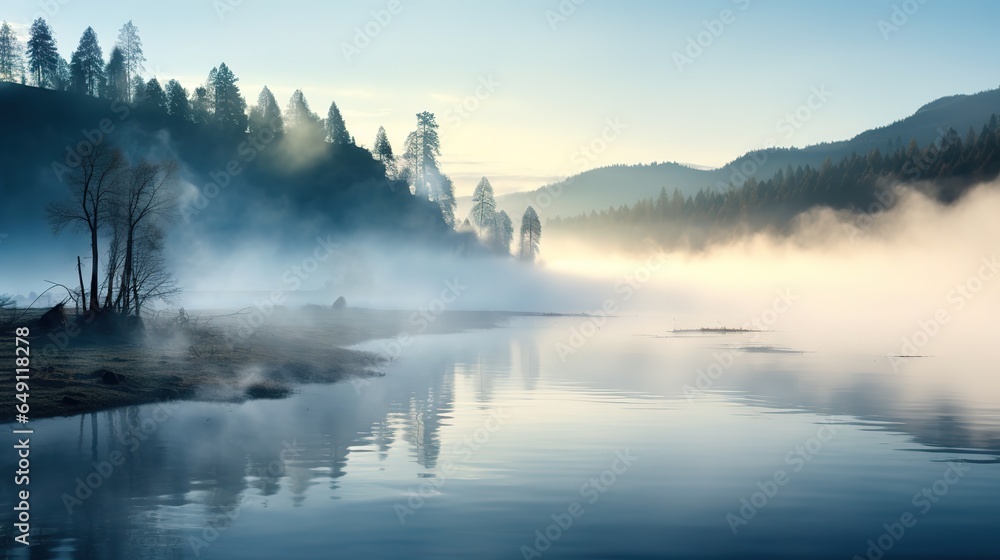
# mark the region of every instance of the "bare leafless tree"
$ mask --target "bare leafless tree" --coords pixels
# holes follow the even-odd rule
[[[165,235],[163,229],[156,224],[146,224],[141,227],[135,240],[133,261],[132,282],[133,309],[137,317],[142,311],[143,307],[147,302],[160,301],[173,304],[180,293],[180,289],[169,269],[163,256],[163,243]]]
[[[153,163],[142,160],[130,169],[125,180],[121,182],[116,196],[117,224],[116,233],[122,237],[118,241],[123,247],[119,287],[115,307],[125,314],[132,312],[138,315],[140,302],[139,287],[136,276],[137,254],[147,250],[159,254],[163,231],[158,228],[160,222],[170,217],[171,212],[176,206],[169,187],[176,171],[176,164],[172,162]],[[138,242],[143,233],[148,240],[142,247]]]
[[[124,230],[121,212],[113,211],[110,217],[108,228],[111,234],[106,253],[104,279],[101,289],[105,294],[104,308],[113,308],[114,284],[122,262],[124,253]]]
[[[67,199],[50,205],[47,210],[50,222],[57,233],[69,226],[87,232],[90,236],[92,261],[89,300],[89,309],[93,314],[101,310],[100,294],[104,292],[103,307],[125,314],[140,314],[143,303],[157,300],[170,301],[179,291],[162,256],[164,232],[162,225],[169,221],[175,206],[170,186],[176,170],[175,162],[154,162],[142,161],[130,166],[121,151],[100,145],[82,158],[67,179],[71,194]],[[98,282],[99,260],[99,243],[102,237],[108,238],[102,283]],[[84,300],[83,311],[89,310]]]
[[[48,217],[53,229],[56,234],[68,226],[89,233],[91,248],[91,275],[89,301],[90,311],[95,312],[100,310],[98,291],[99,238],[109,211],[110,199],[119,186],[125,166],[125,159],[121,151],[99,143],[86,154],[80,156],[79,164],[72,169],[65,179],[71,194],[66,200],[50,204],[47,209]],[[88,311],[85,304],[83,311]]]

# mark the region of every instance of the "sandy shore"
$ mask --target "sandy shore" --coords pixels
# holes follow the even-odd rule
[[[390,356],[392,345],[379,355],[345,348],[371,339],[395,339],[422,334],[447,333],[494,326],[510,317],[511,313],[446,311],[437,316],[416,314],[412,311],[385,311],[357,309],[314,308],[276,309],[266,319],[252,311],[191,311],[187,323],[181,323],[174,314],[147,321],[144,335],[127,340],[110,341],[85,335],[73,336],[72,329],[45,334],[33,332],[30,337],[31,359],[28,402],[30,419],[72,415],[124,406],[179,399],[237,401],[255,398],[279,398],[291,393],[297,384],[338,381],[353,376],[380,376],[379,366]],[[7,329],[0,334],[0,362],[10,374],[0,395],[1,423],[14,422],[16,399],[14,376],[14,333]]]

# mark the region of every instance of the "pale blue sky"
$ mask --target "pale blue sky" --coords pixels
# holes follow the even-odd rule
[[[397,152],[420,110],[436,112],[443,134],[443,169],[455,179],[460,194],[469,194],[480,176],[488,175],[499,192],[535,188],[560,176],[611,163],[674,161],[716,166],[774,139],[778,145],[801,145],[842,139],[906,116],[936,97],[996,88],[1000,80],[995,59],[1000,49],[1000,3],[986,1],[850,0],[815,2],[789,0],[637,1],[586,0],[553,29],[546,11],[558,12],[560,0],[526,1],[398,0],[402,10],[349,63],[342,50],[389,0],[361,1],[172,0],[168,3],[98,0],[6,0],[0,18],[24,25],[41,11],[55,30],[60,52],[68,58],[87,25],[93,26],[107,55],[123,22],[131,19],[139,28],[148,60],[146,75],[179,79],[189,90],[203,82],[210,68],[224,60],[237,75],[249,103],[266,83],[284,105],[294,88],[303,89],[315,112],[323,114],[335,98],[358,142],[370,146],[379,125],[384,125]],[[701,54],[680,71],[673,57],[728,8],[734,15]],[[832,93],[792,135],[778,121],[809,100],[813,86]],[[601,153],[582,157],[579,149],[601,135],[611,118],[627,127]],[[479,84],[491,79],[497,84],[457,126],[454,104],[475,95]],[[894,6],[918,9],[886,39],[877,22],[890,22]],[[215,8],[228,2],[236,7],[220,17]]]

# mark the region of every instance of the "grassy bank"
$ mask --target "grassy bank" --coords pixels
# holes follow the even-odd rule
[[[276,309],[266,317],[252,310],[189,312],[186,322],[175,313],[147,320],[142,333],[124,338],[110,339],[63,329],[50,333],[32,332],[30,338],[31,360],[28,402],[32,419],[70,415],[130,405],[182,399],[238,401],[254,398],[279,398],[292,392],[296,384],[339,381],[352,376],[375,376],[387,356],[363,352],[346,348],[363,341],[409,335],[457,332],[470,329],[493,327],[511,315],[503,313],[447,311],[427,321],[410,311],[386,311],[355,309],[314,308]],[[14,331],[8,328],[0,333],[0,362],[9,373],[0,393],[0,424],[14,421],[16,399],[14,377]],[[25,317],[21,324],[30,324],[32,317]]]

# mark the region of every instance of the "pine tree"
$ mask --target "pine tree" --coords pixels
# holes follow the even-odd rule
[[[2,25],[0,25],[0,81],[13,82],[18,82],[24,78],[24,58],[23,47],[13,30],[7,22],[3,21]]]
[[[430,180],[437,169],[437,158],[440,154],[440,142],[437,130],[438,126],[433,113],[424,112],[417,114],[417,129],[408,135],[405,144],[405,152],[403,157],[415,194],[434,201],[434,190],[430,184]]]
[[[173,79],[168,82],[166,90],[166,108],[168,113],[172,116],[179,119],[187,120],[191,120],[191,109],[187,90],[176,80]]]
[[[210,71],[204,84],[206,104],[205,107],[209,115],[214,115],[215,109],[215,101],[216,97],[215,88],[215,84],[218,73],[218,67],[213,67]]]
[[[163,111],[167,111],[167,97],[162,87],[155,76],[145,84],[145,93],[143,101],[143,105],[157,110]]]
[[[396,178],[396,160],[390,143],[387,137],[384,127],[380,126],[374,142],[373,153],[374,157],[384,164],[386,171],[388,178]]]
[[[304,94],[301,90],[295,90],[290,99],[285,114],[285,121],[288,132],[295,134],[298,138],[317,143],[322,142],[325,135],[322,121],[318,115],[312,111]]]
[[[104,72],[104,64],[102,52],[99,45],[96,34],[92,28],[88,27],[82,35],[78,48],[72,55],[70,64],[73,84],[77,93],[96,97],[100,96],[103,90]]]
[[[437,175],[436,180],[432,183],[435,187],[435,192],[434,199],[437,203],[441,211],[443,220],[449,226],[453,228],[456,222],[455,213],[456,201],[453,182],[449,177],[436,170]]]
[[[146,60],[142,48],[142,43],[138,33],[138,29],[130,19],[120,30],[118,38],[117,47],[122,51],[125,80],[125,90],[133,95],[136,90],[136,83],[142,83],[141,73],[145,70],[144,64]]]
[[[215,121],[223,129],[233,133],[242,133],[246,131],[247,127],[246,102],[242,96],[236,83],[238,79],[224,62],[218,67],[213,84],[215,92],[214,104],[215,108]]]
[[[284,124],[281,111],[272,93],[266,85],[262,90],[257,99],[257,103],[251,110],[249,116],[249,131],[251,135],[259,136],[263,133],[268,135],[281,136],[284,131]]]
[[[286,112],[288,128],[297,128],[309,125],[313,125],[320,122],[319,116],[313,112],[302,90],[298,89],[293,92],[289,100]]]
[[[134,104],[141,104],[145,101],[146,91],[146,83],[141,76],[137,76],[133,78],[134,80],[134,84],[130,96]]]
[[[208,122],[211,114],[210,108],[211,104],[208,89],[204,86],[195,88],[191,101],[191,117],[193,122],[200,123]]]
[[[120,48],[116,46],[112,50],[109,56],[109,60],[104,69],[104,91],[103,96],[108,99],[120,101],[127,101],[129,98],[129,93],[125,70],[124,57]]]
[[[404,175],[410,183],[414,194],[427,199],[438,204],[445,222],[452,227],[455,223],[454,213],[456,204],[453,183],[438,167],[437,158],[440,154],[440,142],[434,113],[423,112],[417,115],[417,129],[407,136],[403,158],[404,164]]]
[[[326,129],[327,141],[336,144],[353,144],[352,139],[346,128],[344,120],[335,102],[332,102],[328,112],[328,116],[325,123]]]
[[[505,211],[501,210],[495,217],[491,239],[491,243],[495,251],[499,254],[510,255],[510,246],[513,239],[514,232],[511,218]]]
[[[480,232],[485,234],[490,232],[490,228],[494,225],[496,217],[496,202],[494,196],[494,191],[488,179],[484,176],[475,189],[472,198],[472,207],[470,213],[470,220]]]
[[[41,87],[51,87],[59,81],[58,70],[59,56],[56,49],[56,43],[52,32],[48,25],[43,18],[37,18],[33,23],[30,29],[27,45],[28,66],[34,85]]]
[[[56,70],[52,80],[52,89],[63,91],[68,91],[72,89],[72,72],[69,62],[63,57],[57,54]]]
[[[965,137],[964,144],[967,148],[975,145],[977,138],[974,128],[970,125],[967,132]]]
[[[539,246],[541,234],[541,224],[537,214],[532,206],[528,206],[522,218],[520,232],[520,237],[519,258],[524,261],[529,262],[534,262],[539,252]]]

